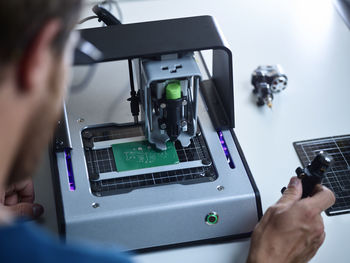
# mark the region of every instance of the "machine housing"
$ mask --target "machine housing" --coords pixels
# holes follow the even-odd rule
[[[232,55],[214,19],[208,16],[203,16],[81,30],[82,37],[92,43],[104,53],[104,59],[91,83],[82,92],[73,95],[66,101],[64,115],[58,126],[55,140],[51,150],[51,161],[59,228],[67,242],[78,239],[98,241],[109,244],[119,244],[127,250],[144,250],[181,244],[211,242],[249,236],[262,214],[260,196],[234,132],[233,78]],[[119,142],[146,139],[152,142],[146,127],[145,118],[138,124],[133,123],[126,100],[129,90],[129,81],[126,60],[132,60],[139,90],[151,84],[153,78],[144,72],[143,64],[163,56],[175,57],[193,56],[200,71],[195,73],[194,86],[199,86],[195,99],[196,114],[190,117],[196,120],[188,139],[179,140],[174,144],[180,160],[178,164],[120,172],[116,171],[110,145]],[[76,61],[78,78],[91,61],[77,57]],[[209,71],[201,54],[206,50],[211,50],[213,69]],[[185,73],[179,69],[172,77],[183,79]],[[108,83],[100,80],[108,78]]]

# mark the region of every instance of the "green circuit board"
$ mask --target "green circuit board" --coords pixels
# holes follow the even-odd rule
[[[112,145],[112,148],[116,166],[118,172],[147,168],[162,166],[167,165],[175,164],[179,163],[179,159],[173,142],[166,142],[167,149],[163,151],[157,149],[147,141],[138,141],[136,142],[132,142],[116,144]]]

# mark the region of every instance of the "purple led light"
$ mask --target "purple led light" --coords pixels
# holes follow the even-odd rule
[[[220,141],[222,147],[224,152],[227,159],[227,161],[229,165],[232,169],[236,167],[235,166],[233,162],[232,158],[228,149],[224,138],[223,135],[222,131],[219,131],[218,133]]]
[[[66,162],[68,175],[68,179],[69,187],[70,191],[75,191],[76,189],[74,177],[72,165],[72,162],[70,153],[67,149],[65,152],[65,154]]]

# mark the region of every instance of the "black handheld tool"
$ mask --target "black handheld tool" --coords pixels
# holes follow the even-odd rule
[[[321,183],[322,179],[327,171],[332,165],[334,161],[332,157],[328,154],[322,151],[316,155],[316,156],[311,163],[310,163],[304,168],[298,167],[295,172],[296,172],[297,176],[302,182],[303,191],[302,198],[305,198],[311,196],[313,192],[316,185]],[[287,189],[284,187],[281,191],[283,195],[283,192]]]
[[[107,26],[115,25],[119,25],[122,23],[113,15],[105,8],[100,4],[97,5],[95,5],[92,10],[97,16],[99,20],[100,21],[104,22]]]

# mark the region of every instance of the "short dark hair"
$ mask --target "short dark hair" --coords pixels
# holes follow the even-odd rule
[[[83,0],[1,0],[0,5],[0,66],[8,64],[19,59],[23,53],[33,40],[34,37],[38,34],[45,23],[52,19],[58,18],[62,23],[62,29],[52,44],[55,51],[61,52],[66,42],[71,31],[74,27],[79,15]]]

